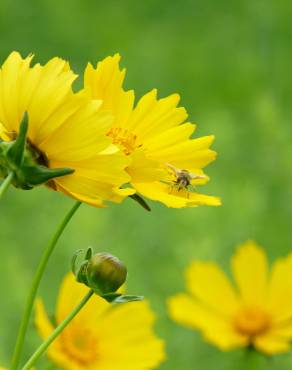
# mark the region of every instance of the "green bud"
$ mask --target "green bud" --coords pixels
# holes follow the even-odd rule
[[[115,292],[123,285],[126,280],[127,274],[127,270],[124,264],[116,257],[108,253],[99,253],[94,255],[89,259],[87,269],[87,277],[88,285],[95,290],[99,291],[104,294]]]
[[[117,304],[143,300],[143,296],[131,295],[125,295],[117,292],[118,288],[124,284],[127,276],[127,270],[124,264],[117,258],[108,253],[103,253],[93,254],[93,249],[90,247],[85,251],[81,249],[76,252],[73,256],[71,265],[72,271],[76,278],[77,282],[81,283],[94,290],[95,293],[110,303]]]

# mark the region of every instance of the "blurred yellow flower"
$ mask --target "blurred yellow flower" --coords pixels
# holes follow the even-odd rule
[[[270,355],[289,351],[291,347],[292,331],[292,254],[275,262],[270,274],[268,268],[268,261],[263,249],[250,240],[239,247],[232,259],[231,264],[233,276],[236,283],[236,290],[221,269],[215,263],[194,261],[186,271],[186,277],[189,294],[182,293],[170,298],[168,302],[170,316],[177,322],[189,327],[201,331],[206,340],[223,350],[229,350],[239,347],[253,346],[257,350]]]
[[[215,136],[208,136],[195,139],[190,138],[195,129],[195,125],[188,123],[184,123],[187,118],[187,114],[184,108],[178,107],[179,95],[174,94],[162,99],[157,99],[157,91],[153,90],[142,97],[134,109],[134,92],[123,90],[123,83],[125,76],[125,70],[120,70],[119,65],[120,56],[117,54],[112,57],[108,57],[98,63],[96,69],[89,63],[86,69],[84,79],[84,86],[93,98],[103,100],[103,110],[113,112],[114,120],[108,133],[115,145],[119,145],[126,155],[131,157],[132,161],[127,170],[131,177],[131,183],[138,193],[150,199],[159,201],[170,207],[178,208],[202,205],[221,205],[218,198],[197,193],[193,187],[208,182],[208,177],[203,173],[202,169],[216,158],[216,153],[209,149]]]
[[[98,370],[146,370],[155,368],[165,359],[164,346],[162,341],[156,337],[153,331],[154,315],[147,302],[133,302],[114,306],[95,295],[56,340],[48,349],[48,355],[53,362],[62,369],[71,370],[83,370],[87,369]],[[66,276],[61,287],[58,300],[56,314],[56,324],[60,323],[78,303],[88,290],[84,285],[77,283],[71,274]],[[43,339],[47,338],[54,328],[45,311],[42,301],[38,300],[36,307],[36,325],[40,335]]]
[[[101,108],[101,101],[89,99],[84,93],[74,94],[72,90],[72,84],[77,76],[71,71],[68,63],[60,58],[53,58],[43,66],[37,64],[30,66],[33,56],[23,59],[18,52],[12,52],[2,66],[0,73],[0,138],[7,141],[14,139],[18,132],[20,123],[25,112],[28,112],[29,120],[28,140],[31,146],[37,154],[39,163],[50,168],[68,167],[76,171],[72,174],[55,179],[46,184],[51,188],[62,192],[72,197],[96,206],[102,206],[104,200],[121,201],[129,192],[119,187],[130,180],[124,169],[129,162],[117,147],[112,146],[111,141],[106,135],[112,123],[112,117]]]

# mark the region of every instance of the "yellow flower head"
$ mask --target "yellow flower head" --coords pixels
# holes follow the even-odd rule
[[[117,148],[112,146],[111,141],[106,135],[112,123],[112,116],[101,110],[101,101],[89,99],[84,93],[74,94],[72,90],[72,84],[77,76],[71,71],[68,63],[60,58],[53,58],[44,66],[37,64],[31,67],[32,55],[24,59],[16,52],[12,52],[0,69],[0,138],[7,141],[13,140],[18,133],[20,123],[25,112],[28,112],[29,122],[28,140],[30,146],[37,154],[39,163],[50,168],[68,167],[74,170],[73,174],[62,177],[56,178],[47,185],[55,190],[61,191],[74,198],[98,206],[102,206],[102,200],[120,201],[129,192],[119,189],[121,185],[129,181],[129,177],[124,170],[128,162],[126,158]]]
[[[187,118],[187,114],[184,108],[178,107],[179,95],[174,94],[162,99],[157,99],[157,90],[152,90],[141,98],[134,108],[134,92],[123,90],[123,83],[125,76],[125,70],[120,70],[119,65],[120,55],[107,58],[97,64],[96,70],[90,63],[86,68],[84,79],[85,88],[94,99],[103,99],[103,109],[112,112],[115,118],[108,133],[114,144],[119,146],[132,161],[128,168],[128,172],[131,177],[131,183],[138,193],[150,199],[159,201],[170,207],[178,208],[202,205],[221,205],[218,198],[204,195],[191,191],[194,186],[201,185],[207,182],[208,178],[201,169],[215,159],[216,153],[209,148],[215,137],[211,136],[194,139],[190,138],[195,129],[195,125],[188,123],[184,123]]]
[[[153,330],[154,316],[147,302],[133,302],[114,306],[95,295],[49,348],[48,355],[53,362],[60,368],[68,370],[148,370],[156,368],[165,358],[163,342],[154,335]],[[77,283],[72,274],[65,276],[59,295],[56,313],[56,324],[60,323],[79,302],[88,290],[85,286]],[[54,328],[45,311],[43,304],[39,299],[36,308],[36,325],[40,335],[43,339],[47,338]]]
[[[267,258],[263,250],[253,242],[249,241],[239,247],[231,262],[232,272],[236,285],[235,289],[221,269],[215,263],[194,261],[187,270],[186,275],[188,294],[179,294],[169,299],[168,304],[171,317],[177,322],[200,331],[206,340],[223,350],[229,350],[240,347],[252,346],[258,350],[267,354],[273,354],[290,351],[291,347],[290,343],[292,338],[292,300],[291,296],[292,278],[292,253],[286,258],[277,260],[269,274]]]

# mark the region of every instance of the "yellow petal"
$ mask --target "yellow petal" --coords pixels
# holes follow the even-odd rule
[[[17,95],[19,90],[21,77],[20,72],[23,69],[25,61],[21,58],[20,54],[16,52],[12,52],[3,64],[0,73],[0,120],[5,127],[7,131],[16,131],[16,124],[21,120],[21,116],[19,110]],[[33,58],[28,57],[29,62]]]
[[[56,316],[57,322],[61,322],[76,306],[81,300],[85,296],[89,289],[83,284],[76,282],[75,276],[71,273],[66,275],[66,276],[63,280],[59,293],[57,305]],[[91,298],[90,303],[85,306],[83,310],[79,313],[75,320],[81,320],[81,321],[85,319],[84,324],[85,325],[100,316],[100,315],[111,305],[104,300],[96,296],[96,297]]]
[[[220,312],[223,316],[232,316],[237,310],[239,306],[238,296],[236,294],[233,287],[224,273],[215,263],[209,262],[204,262],[194,261],[186,271],[186,277],[188,290],[200,301],[205,304],[216,312]]]
[[[163,183],[155,182],[150,183],[133,183],[134,188],[142,195],[152,200],[160,201],[162,203],[171,208],[195,207],[201,205],[219,206],[221,203],[219,198],[205,195],[197,193],[192,193],[183,189],[182,190],[178,190],[174,187],[167,185]]]
[[[57,191],[59,191],[72,198],[76,200],[87,204],[98,208],[104,208],[108,207],[106,206],[101,198],[93,197],[93,198],[87,195],[82,194],[78,193],[75,193],[71,191],[67,188],[63,186],[55,181],[55,186]]]
[[[175,166],[179,168],[185,169],[196,168],[202,168],[204,167],[215,159],[217,154],[213,151],[209,149],[210,146],[214,140],[214,136],[209,136],[203,137],[196,139],[181,142],[176,145],[165,148],[166,149],[157,150],[153,153],[149,154],[150,158],[154,157],[153,158],[162,162],[163,163],[171,163]]]
[[[291,295],[292,287],[292,253],[285,258],[280,259],[275,262],[273,266],[270,281],[269,287],[268,302],[268,306],[277,321],[283,321],[288,319],[292,319],[292,299]]]
[[[100,102],[96,101],[86,101],[84,106],[72,115],[49,137],[39,145],[40,149],[46,153],[47,157],[51,160],[78,161],[90,158],[107,148],[112,141],[105,135],[108,128],[112,121],[112,117],[105,113],[99,111],[100,106]]]
[[[169,148],[182,142],[187,141],[195,130],[195,125],[190,123],[187,123],[174,127],[164,131],[158,135],[154,135],[145,140],[144,144],[147,148],[147,150],[152,156],[159,155],[159,152]]]
[[[51,168],[58,168],[63,167],[72,168],[75,170],[75,174],[82,177],[89,178],[93,179],[101,183],[106,183],[114,185],[118,185],[126,183],[130,181],[130,177],[124,170],[128,163],[129,163],[128,159],[123,154],[119,152],[112,155],[96,155],[92,158],[86,159],[87,160],[69,161],[64,160],[54,161],[53,160],[49,163]]]
[[[119,64],[120,58],[119,54],[117,54],[112,57],[110,56],[98,63],[96,69],[89,63],[86,69],[84,76],[84,88],[89,90],[91,95],[95,99],[101,99],[103,102],[103,109],[106,110],[111,111],[115,119],[113,123],[113,126],[123,127],[128,120],[133,108],[134,98],[134,91],[129,91],[127,92],[123,90],[123,84],[125,76],[125,69],[120,70]]]
[[[246,346],[248,342],[247,338],[236,333],[228,320],[225,320],[223,316],[208,309],[200,304],[192,298],[185,294],[178,294],[168,300],[168,307],[170,315],[177,322],[192,328],[200,330],[206,341],[208,341],[222,350],[229,350],[234,348]]]
[[[262,248],[252,241],[248,241],[239,247],[232,259],[232,271],[238,287],[243,302],[248,305],[262,305],[266,303],[267,299],[267,293],[268,285],[267,287],[268,271],[267,258]]]
[[[70,194],[80,195],[80,200],[83,198],[91,199],[93,203],[102,204],[102,199],[108,200],[119,203],[128,195],[127,191],[125,192],[118,192],[115,186],[111,186],[107,183],[98,181],[94,178],[90,178],[79,175],[77,171],[71,175],[69,175],[55,179],[54,181],[59,187],[63,189]]]
[[[147,158],[144,151],[137,149],[131,156],[131,162],[128,167],[127,170],[131,178],[132,183],[148,182],[157,181],[161,179],[163,173],[157,161],[151,160]]]
[[[103,355],[100,360],[100,368],[107,370],[120,369],[134,370],[156,368],[165,358],[164,342],[156,337],[153,330],[153,326],[155,317],[147,301],[141,302],[134,302],[113,307],[109,310],[106,313],[96,329],[100,337],[100,351]]]
[[[7,58],[2,67],[0,73],[0,121],[9,132],[18,132],[19,125],[25,111],[27,111],[29,116],[29,128],[28,135],[31,141],[35,144],[39,130],[43,123],[63,102],[67,98],[68,94],[72,94],[71,87],[72,83],[76,77],[70,70],[67,62],[59,58],[52,58],[44,67],[37,64],[30,68],[32,56],[22,59],[19,53],[14,52]]]
[[[53,325],[51,323],[45,310],[45,308],[42,300],[41,299],[37,299],[35,306],[35,324],[40,335],[43,339],[46,339],[51,333],[54,329]]]
[[[30,137],[33,142],[38,141],[39,128],[40,128],[42,124],[63,102],[71,91],[71,85],[77,76],[73,74],[73,72],[67,70],[67,62],[59,58],[52,58],[45,66],[40,69],[40,75],[39,80],[32,95],[29,103],[27,109],[29,116],[30,129],[29,134]],[[24,89],[30,84],[26,83]]]
[[[273,333],[268,333],[266,334],[261,336],[257,336],[253,341],[255,348],[259,351],[263,352],[268,355],[271,355],[283,353],[290,351],[291,347],[289,341],[287,339],[275,336]]]
[[[134,109],[127,125],[128,130],[134,133],[143,141],[147,140],[147,139],[164,132],[166,130],[176,126],[185,121],[187,114],[184,108],[180,107],[177,107],[180,98],[178,94],[173,94],[165,98],[158,100],[157,97],[157,91],[154,89],[142,97],[139,101],[135,109]]]

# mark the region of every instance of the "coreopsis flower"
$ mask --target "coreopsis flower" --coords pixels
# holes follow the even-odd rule
[[[154,315],[146,301],[112,305],[95,294],[86,305],[48,349],[48,356],[60,369],[73,370],[118,370],[146,370],[156,368],[165,358],[163,342],[157,338],[153,331]],[[84,285],[76,283],[72,274],[65,277],[59,293],[55,318],[57,324],[61,322],[79,302],[88,290]],[[36,325],[41,338],[46,339],[55,328],[45,311],[43,303],[39,300],[36,306]]]
[[[129,177],[124,170],[128,161],[118,148],[113,146],[110,139],[106,135],[112,123],[112,116],[101,109],[101,101],[90,99],[83,93],[75,94],[72,90],[72,84],[77,76],[71,71],[68,63],[60,58],[54,58],[44,65],[36,64],[31,66],[33,56],[29,56],[23,59],[19,53],[12,52],[2,66],[0,72],[0,139],[10,142],[18,135],[21,121],[26,111],[28,115],[27,149],[36,163],[50,169],[63,168],[71,168],[73,173],[53,179],[45,184],[50,188],[64,193],[72,197],[96,206],[102,206],[104,200],[120,201],[124,196],[128,195],[128,191],[119,187],[128,181]]]
[[[252,346],[257,350],[269,355],[285,352],[291,350],[292,328],[292,298],[291,294],[292,280],[292,253],[288,257],[277,260],[269,271],[267,258],[263,249],[250,240],[238,248],[231,261],[232,272],[236,287],[231,283],[223,272],[215,263],[194,261],[186,271],[188,293],[181,293],[169,299],[168,304],[170,316],[177,322],[186,326],[200,331],[206,340],[222,350],[230,350],[235,348]]]
[[[85,70],[84,83],[85,89],[94,99],[103,99],[103,109],[113,113],[114,120],[108,134],[114,144],[119,146],[132,161],[127,170],[131,177],[131,184],[138,193],[150,199],[159,201],[170,207],[178,208],[202,205],[220,205],[220,200],[215,197],[199,194],[194,187],[208,182],[208,177],[204,174],[202,169],[216,158],[216,153],[210,149],[214,136],[208,136],[195,139],[190,139],[195,129],[195,125],[184,122],[187,118],[186,110],[178,105],[180,99],[179,95],[174,94],[162,99],[157,99],[157,90],[152,90],[141,98],[134,108],[134,92],[123,90],[123,83],[125,76],[125,70],[120,70],[119,65],[120,56],[118,54],[112,57],[108,57],[99,63],[95,69],[90,63]]]

